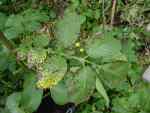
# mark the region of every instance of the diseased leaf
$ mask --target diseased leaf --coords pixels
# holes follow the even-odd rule
[[[53,99],[56,103],[61,105],[71,102],[77,104],[78,104],[85,101],[90,97],[93,92],[95,88],[95,85],[92,84],[96,81],[95,80],[96,74],[95,73],[91,68],[87,66],[82,69],[77,73],[72,74],[70,73],[67,75],[66,76],[63,81],[62,81],[57,85],[53,88],[51,90],[51,95]],[[60,96],[62,98],[57,98]],[[64,90],[60,89],[63,88]]]
[[[77,39],[80,32],[80,28],[82,23],[85,21],[85,17],[77,14],[75,12],[67,11],[66,11],[64,16],[63,19],[58,20],[56,24],[56,37],[59,42],[63,44],[64,47],[67,47],[72,45]]]
[[[88,67],[85,67],[81,70],[79,71],[78,76],[77,76],[73,79],[76,81],[74,81],[75,83],[73,87],[72,85],[72,91],[70,91],[69,95],[71,95],[70,99],[72,103],[73,102],[76,103],[80,103],[86,100],[90,97],[94,90],[95,89],[95,85],[92,84],[95,82],[96,74],[91,68],[87,66]],[[68,84],[69,86],[69,83]]]
[[[0,0],[0,32],[2,32],[0,38],[0,113],[35,113],[39,111],[38,107],[42,107],[43,103],[42,98],[47,101],[47,96],[52,98],[57,105],[52,108],[54,106],[49,105],[49,112],[59,113],[64,112],[69,113],[74,112],[74,108],[77,106],[76,113],[150,113],[150,66],[149,68],[150,62],[150,0]],[[41,113],[46,113],[45,105],[43,109],[39,108]],[[12,44],[13,49],[9,49]],[[61,105],[63,107],[57,109]],[[145,70],[147,66],[149,69]]]
[[[62,80],[67,70],[67,65],[66,61],[63,57],[56,55],[53,56],[47,59],[45,63],[40,66],[41,70],[38,71],[38,75],[40,79],[39,79],[37,84],[38,88],[46,89],[47,88],[51,88],[56,85],[57,85],[60,80]]]
[[[30,49],[32,50],[28,51],[27,60],[27,64],[29,68],[31,68],[35,66],[36,67],[40,64],[42,64],[45,60],[47,56],[47,51],[45,49],[39,48],[35,48],[37,49]]]

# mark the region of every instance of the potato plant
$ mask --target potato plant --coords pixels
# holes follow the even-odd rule
[[[5,113],[35,113],[45,96],[51,96],[51,97],[57,105],[65,105],[72,102],[77,108],[76,112],[79,113],[150,113],[149,83],[143,81],[142,74],[149,65],[150,63],[150,32],[149,28],[150,20],[150,0],[112,0],[107,1],[103,0],[1,0],[0,3],[0,81],[0,112]]]

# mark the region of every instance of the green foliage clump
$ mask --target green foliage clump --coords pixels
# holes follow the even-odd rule
[[[143,71],[150,63],[150,38],[149,22],[150,18],[149,14],[150,10],[149,8],[150,0],[114,0],[110,1],[98,0],[45,0],[42,1],[38,0],[33,1],[31,0],[26,1],[12,0],[2,0],[0,3],[0,82],[0,112],[5,113],[32,113],[36,111],[42,100],[45,96],[50,95],[56,104],[63,105],[70,103],[74,103],[77,107],[77,113],[150,113],[149,86],[149,84],[144,83],[141,78]],[[49,90],[48,94],[43,94],[44,90]]]

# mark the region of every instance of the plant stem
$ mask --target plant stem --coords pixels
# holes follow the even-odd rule
[[[112,0],[112,6],[111,19],[110,25],[113,26],[114,22],[115,12],[117,0]]]
[[[0,32],[0,40],[4,46],[7,46],[5,47],[11,51],[12,51],[14,50],[14,46],[12,42],[6,38],[2,32]]]
[[[102,3],[102,12],[103,24],[103,32],[105,38],[105,0],[103,0]]]

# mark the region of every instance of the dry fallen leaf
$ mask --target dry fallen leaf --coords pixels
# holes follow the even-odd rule
[[[142,76],[144,80],[150,82],[150,65],[145,71],[143,74],[143,76]]]

